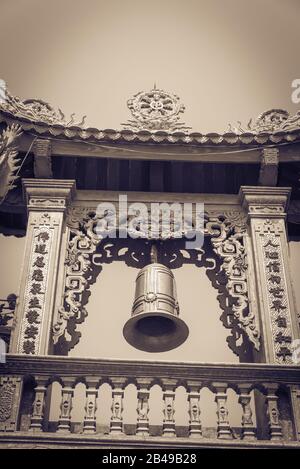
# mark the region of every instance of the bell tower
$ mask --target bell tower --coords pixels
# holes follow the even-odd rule
[[[49,447],[100,448],[149,448],[264,447],[300,447],[300,413],[299,320],[294,294],[295,277],[290,256],[291,239],[299,240],[300,200],[299,182],[300,162],[300,117],[275,109],[263,113],[245,128],[232,126],[224,133],[192,132],[180,119],[185,109],[178,96],[155,87],[149,91],[136,93],[127,103],[132,116],[119,130],[106,130],[86,127],[83,119],[69,118],[42,100],[23,100],[5,91],[5,100],[0,102],[0,167],[3,186],[0,196],[0,229],[3,234],[25,238],[19,292],[0,303],[0,329],[9,345],[0,375],[0,447],[43,444]],[[101,332],[110,338],[108,325],[115,324],[123,313],[117,339],[135,355],[133,359],[124,355],[117,357],[86,353],[72,354],[82,343],[86,325],[92,314],[92,287],[104,277],[103,268],[117,262],[125,268],[135,267],[137,275],[132,276],[132,303],[127,307],[120,296],[119,307],[97,308],[97,315],[102,319]],[[205,292],[199,296],[196,286],[189,291],[194,316],[216,314],[227,334],[223,344],[236,360],[204,360],[192,350],[192,359],[165,359],[168,353],[181,353],[191,342],[193,333],[199,343],[200,327],[215,348],[219,345],[215,332],[199,321],[192,324],[180,299],[180,268],[186,264],[192,265],[200,284],[200,268],[215,295],[215,306],[207,308]],[[104,295],[119,295],[116,279],[111,274]],[[136,405],[129,421],[127,410],[129,392]],[[151,419],[152,408],[159,413],[159,423],[154,425]],[[214,421],[207,419],[208,401]],[[178,425],[179,413],[184,413],[184,424]],[[108,421],[101,420],[106,411]]]

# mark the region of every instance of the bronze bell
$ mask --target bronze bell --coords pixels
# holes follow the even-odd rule
[[[189,329],[183,320],[179,318],[179,308],[177,300],[176,287],[174,275],[169,268],[157,262],[157,253],[156,246],[153,245],[151,251],[152,263],[141,269],[137,276],[136,281],[135,299],[133,305],[131,318],[126,323],[123,329],[123,334],[128,343],[138,349],[149,352],[162,352],[174,349],[183,343],[187,338],[189,333]]]

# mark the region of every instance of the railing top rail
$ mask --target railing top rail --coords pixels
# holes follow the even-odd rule
[[[67,376],[79,377],[84,376],[110,377],[117,376],[128,378],[172,378],[180,380],[224,381],[232,383],[251,382],[261,383],[274,382],[293,385],[300,385],[300,365],[285,365],[258,363],[208,363],[138,360],[124,360],[70,357],[49,355],[45,356],[21,355],[7,354],[5,363],[0,363],[0,375],[12,375]]]

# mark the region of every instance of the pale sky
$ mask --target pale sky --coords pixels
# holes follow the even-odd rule
[[[88,114],[87,124],[101,128],[117,128],[130,117],[125,101],[135,93],[152,88],[153,84],[179,95],[187,108],[182,119],[197,132],[226,131],[229,122],[235,123],[239,120],[244,123],[270,108],[284,108],[295,114],[300,106],[291,102],[291,82],[300,76],[299,48],[300,40],[300,0],[95,0],[0,0],[0,77],[6,80],[11,92],[24,98],[37,97],[60,107],[68,114],[75,112],[79,117]]]

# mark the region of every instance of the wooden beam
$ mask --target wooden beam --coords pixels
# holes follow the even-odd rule
[[[41,178],[45,179],[53,177],[52,167],[51,154],[51,140],[41,139],[37,139],[33,145],[34,161],[34,174],[36,178]]]
[[[279,152],[279,148],[264,148],[261,153],[261,164],[259,178],[259,185],[266,186],[277,186],[278,174]]]

